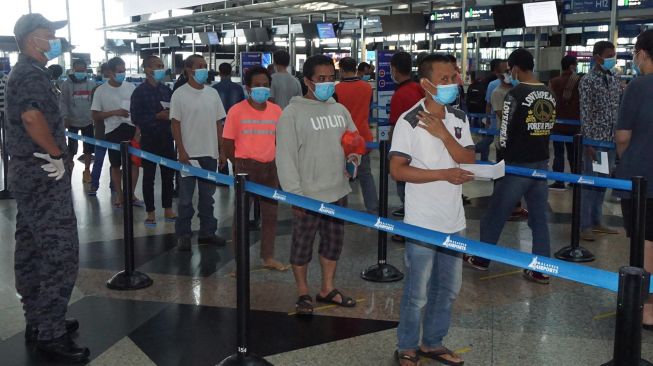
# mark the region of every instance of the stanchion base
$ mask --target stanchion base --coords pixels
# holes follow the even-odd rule
[[[273,366],[273,364],[258,356],[254,354],[250,354],[246,356],[242,359],[239,359],[239,354],[233,354],[220,362],[217,366]]]
[[[653,366],[653,363],[650,362],[646,360],[642,359],[641,358],[639,365],[640,366]],[[613,366],[614,364],[614,360],[609,361],[609,362],[602,365],[600,366]]]
[[[1,190],[0,193],[0,200],[4,200],[13,199],[13,196],[10,191],[6,190]]]
[[[595,256],[587,249],[582,247],[575,247],[569,246],[559,250],[559,251],[555,253],[555,257],[562,260],[573,262],[590,262],[595,260]]]
[[[376,264],[371,266],[361,273],[361,278],[368,281],[375,282],[394,282],[402,280],[404,276],[397,268],[389,264]]]
[[[146,288],[152,285],[153,281],[150,277],[143,273],[134,270],[131,274],[127,274],[125,271],[121,271],[113,276],[107,283],[107,288],[114,290],[136,290]]]

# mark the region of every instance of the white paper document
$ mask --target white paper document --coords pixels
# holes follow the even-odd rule
[[[189,173],[186,168],[182,168],[181,172],[181,176],[184,177],[188,177],[193,175]],[[201,167],[198,160],[190,160],[190,165],[197,168],[201,168]]]
[[[459,168],[474,173],[474,180],[495,180],[504,176],[505,174],[505,163],[503,160],[498,163],[493,165],[491,164],[460,164]]]
[[[598,160],[596,160],[592,162],[592,169],[594,172],[609,175],[609,163],[608,156],[607,152],[603,151],[598,153],[597,156]]]

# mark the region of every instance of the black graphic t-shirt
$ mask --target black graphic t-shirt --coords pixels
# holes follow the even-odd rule
[[[507,94],[504,102],[500,133],[500,145],[504,153],[505,161],[509,163],[529,163],[543,161],[549,159],[549,140],[550,132],[554,125],[556,118],[556,102],[554,96],[548,87],[542,84],[534,84],[520,83]]]

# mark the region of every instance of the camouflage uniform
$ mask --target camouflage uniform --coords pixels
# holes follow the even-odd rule
[[[73,206],[70,181],[71,163],[70,157],[65,157],[67,170],[63,178],[57,181],[40,168],[46,161],[33,157],[34,152],[45,153],[28,135],[21,118],[22,113],[33,109],[42,112],[58,147],[63,152],[67,151],[64,132],[64,125],[57,102],[58,97],[49,79],[49,71],[35,60],[21,53],[18,62],[9,75],[6,93],[7,127],[7,150],[11,158],[9,166],[9,184],[17,204],[15,262],[15,275],[17,292],[21,295],[27,324],[39,324],[38,340],[56,339],[66,333],[65,318],[68,304],[78,271],[78,250],[79,246],[76,219]]]

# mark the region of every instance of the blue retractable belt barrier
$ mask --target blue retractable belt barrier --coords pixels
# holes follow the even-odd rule
[[[251,182],[246,182],[246,188],[248,192],[350,222],[356,223],[363,226],[396,234],[432,245],[472,255],[478,256],[510,265],[526,269],[530,269],[550,275],[616,292],[618,288],[618,275],[612,272],[567,262],[547,257],[538,256],[528,253],[484,243],[454,235],[450,235],[361,212],[275,189]],[[234,185],[233,177],[190,166],[130,147],[129,152],[135,155],[148,160],[191,175],[223,184]],[[113,149],[118,145],[66,132],[68,137]],[[650,287],[650,292],[653,293],[653,282]]]
[[[496,115],[492,114],[478,113],[467,113],[468,118],[472,118],[483,119],[483,118],[496,119]],[[581,125],[581,122],[579,120],[565,119],[556,119],[556,124],[575,125]]]
[[[549,171],[545,170],[533,169],[515,166],[506,166],[505,170],[506,174],[516,175],[537,178],[573,183],[590,186],[609,188],[628,191],[632,190],[632,182],[628,180],[607,178],[591,176],[585,176],[573,174]]]
[[[387,112],[391,111],[389,106],[381,106],[377,104],[379,103],[373,103],[370,105],[371,109],[375,109],[384,110]]]
[[[370,149],[379,149],[379,142],[367,142],[366,145],[367,148]]]
[[[615,149],[616,145],[611,142],[587,139],[583,139],[583,145],[598,147],[608,149]],[[499,135],[500,131],[497,129],[475,128],[469,128],[472,133],[484,135]],[[573,143],[573,136],[557,135],[550,135],[550,141],[558,142]]]

